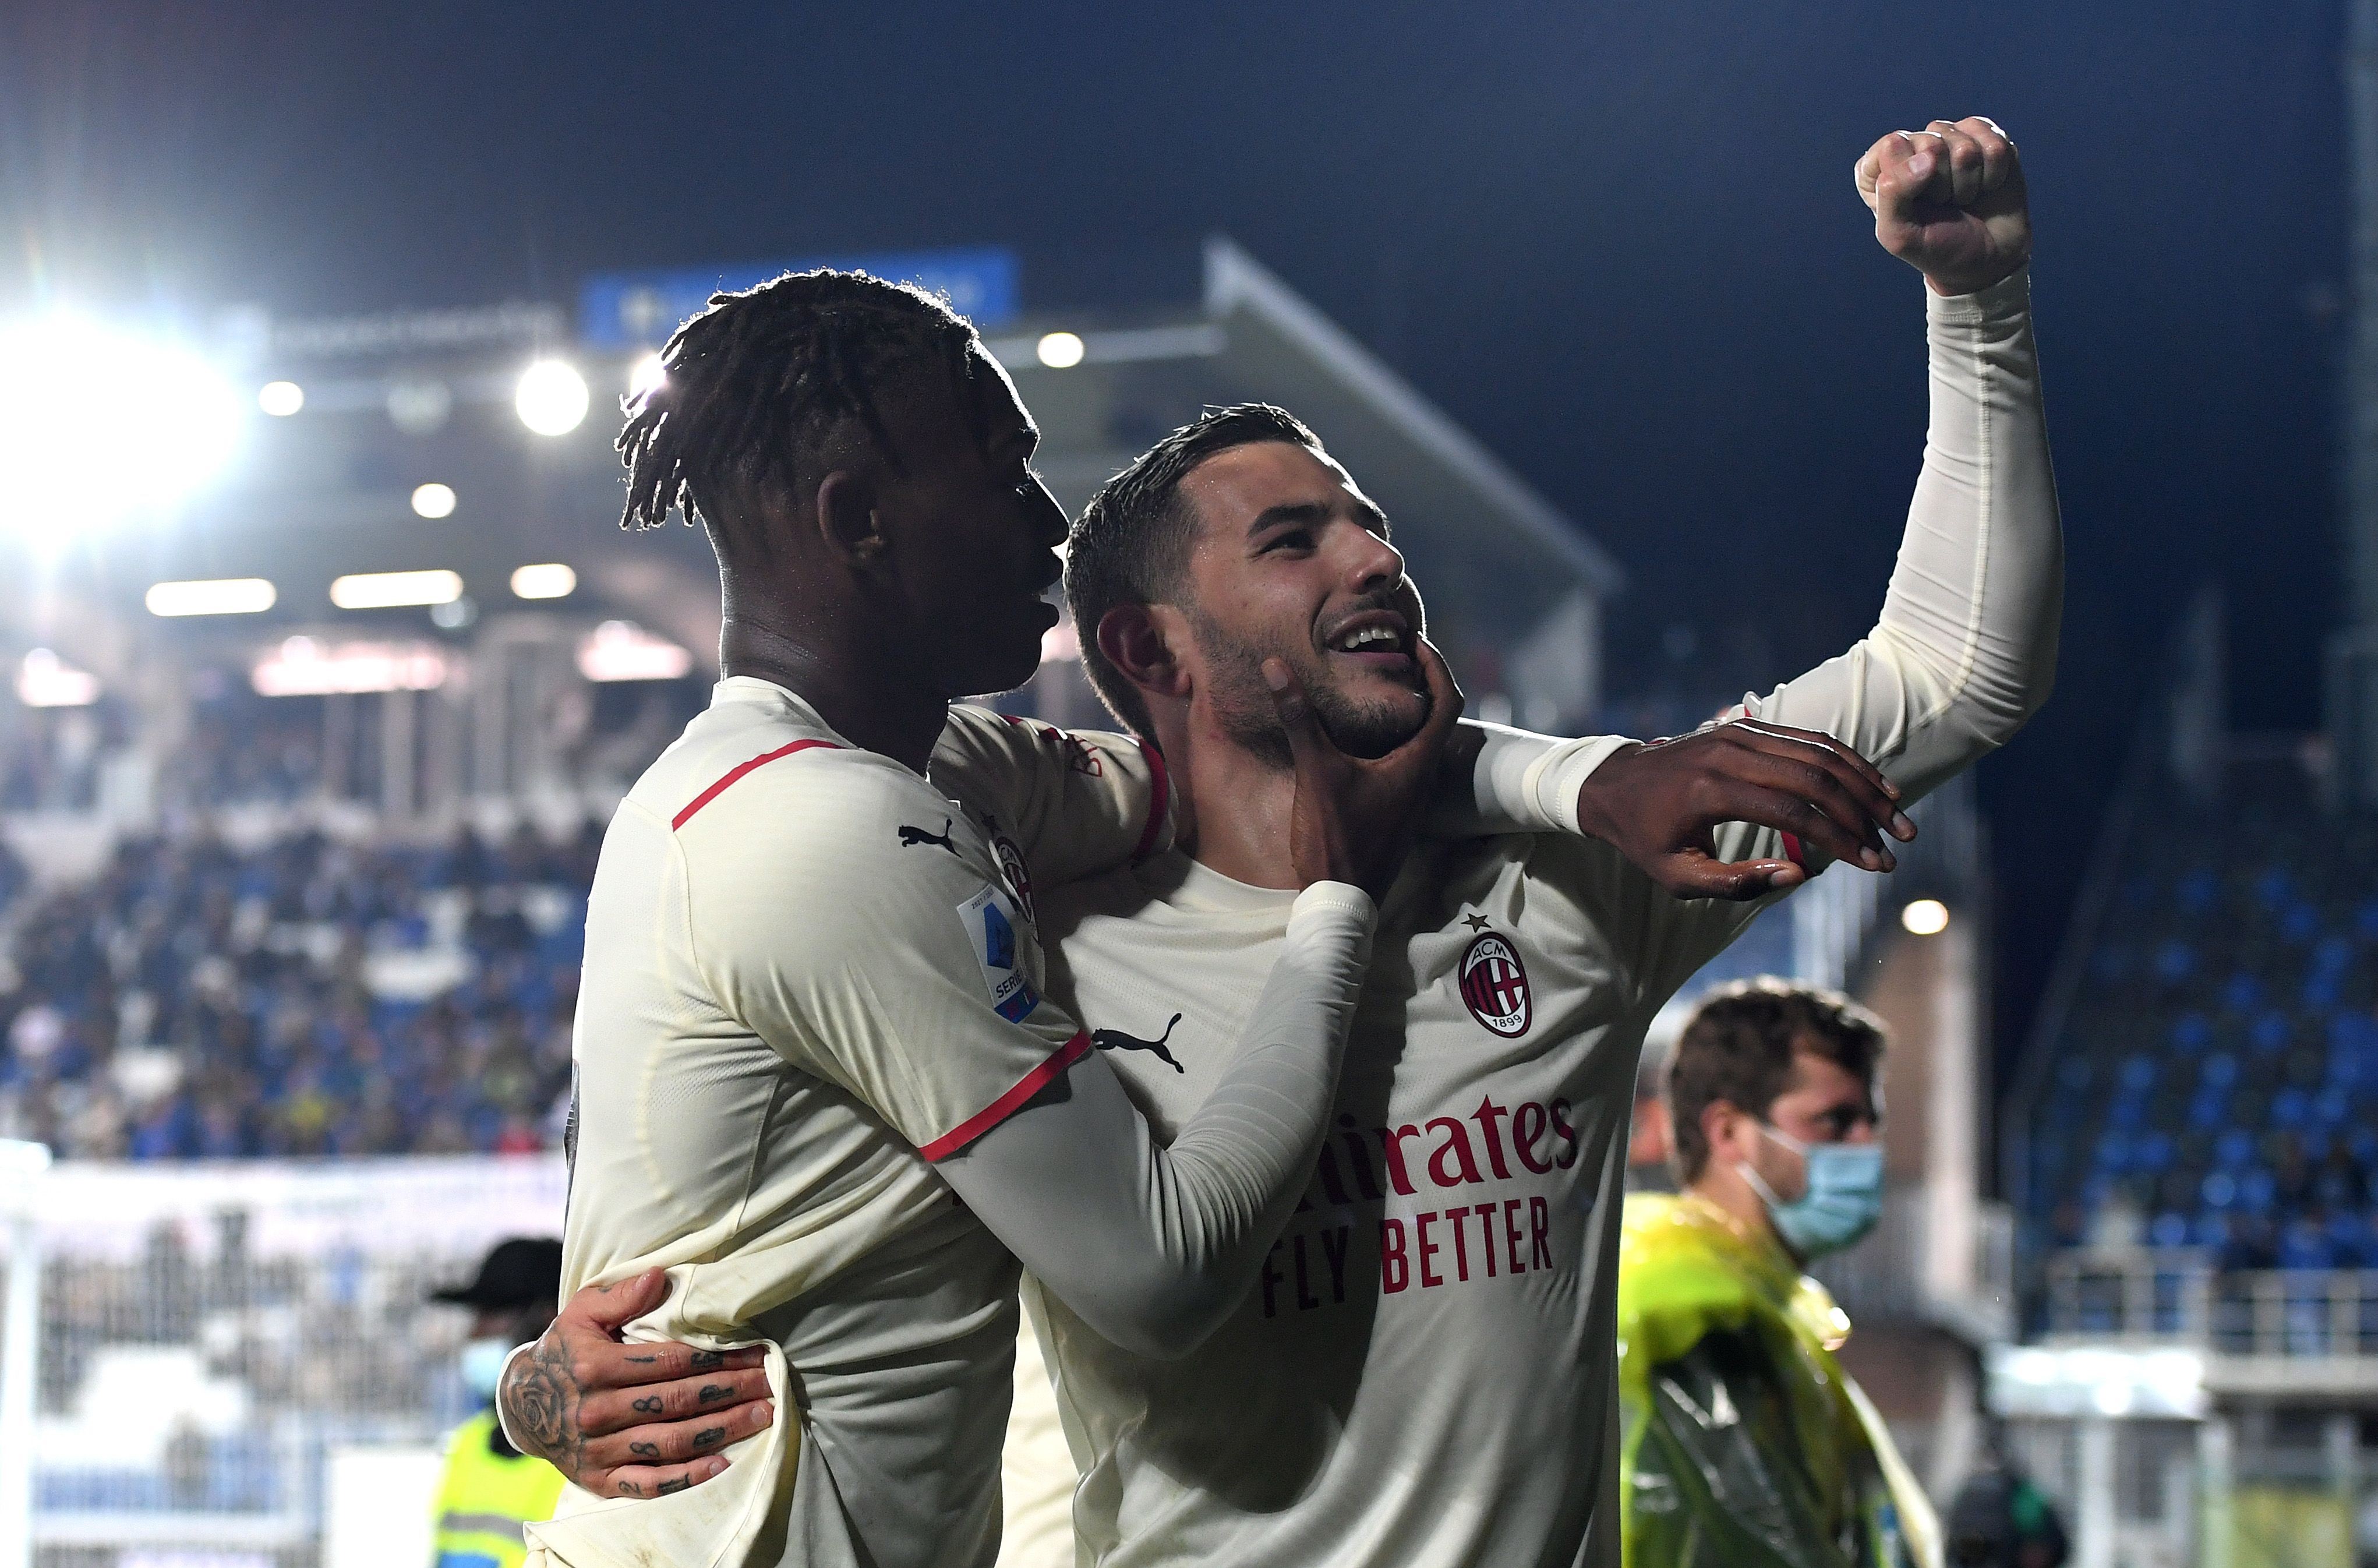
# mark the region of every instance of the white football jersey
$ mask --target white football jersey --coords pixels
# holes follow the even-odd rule
[[[1096,1562],[1521,1563],[1599,1561],[1587,1534],[1615,1528],[1615,1294],[1609,1289],[1636,1060],[1646,1026],[1668,994],[1751,916],[1749,908],[1671,901],[1606,846],[1577,838],[1516,836],[1423,846],[1383,907],[1373,963],[1341,1076],[1337,1123],[1307,1194],[1243,1308],[1198,1352],[1169,1365],[1127,1356],[1026,1282],[1080,1478],[1073,1513],[1086,1559]],[[1290,895],[1243,886],[1169,851],[1136,867],[1043,897],[1052,991],[1073,1000],[1153,1125],[1168,1136],[1207,1095],[1283,939]]]
[[[1070,877],[1163,841],[1161,768],[1123,738],[1081,737],[955,709],[927,780],[886,757],[853,748],[788,691],[755,679],[731,679],[624,801],[606,836],[590,901],[585,969],[577,1018],[563,1293],[664,1266],[671,1295],[630,1334],[715,1347],[764,1343],[779,1415],[771,1429],[736,1446],[722,1478],[663,1499],[603,1501],[567,1490],[556,1521],[529,1529],[534,1550],[572,1568],[810,1563],[948,1565],[990,1561],[999,1531],[998,1466],[1017,1328],[1015,1260],[933,1173],[932,1163],[988,1130],[1090,1048],[1087,1037],[1044,991],[1027,861]]]
[[[1162,1364],[1123,1353],[1027,1280],[1077,1481],[1072,1501],[1076,1539],[1015,1538],[1003,1560],[1016,1568],[1201,1562],[1415,1568],[1619,1563],[1615,1270],[1636,1063],[1651,1016],[1760,906],[1672,899],[1605,844],[1542,831],[1422,845],[1385,902],[1340,1081],[1336,1133],[1257,1285],[1225,1326],[1186,1359]],[[1735,711],[1835,735],[1875,761],[1912,801],[2007,739],[2045,696],[2055,657],[2062,557],[2023,274],[1974,296],[1930,296],[1932,418],[1926,456],[1883,618],[1849,651]],[[1170,852],[1041,899],[1051,991],[1086,1022],[1154,1127],[1169,1133],[1205,1099],[1282,943],[1291,896],[1233,882]],[[1507,804],[1515,824],[1574,829],[1574,774],[1536,767]],[[1782,837],[1735,824],[1716,835],[1723,860],[1777,855]],[[1021,1448],[1045,1421],[1020,1407],[1013,1443]],[[1011,1461],[1012,1486],[1049,1467]]]

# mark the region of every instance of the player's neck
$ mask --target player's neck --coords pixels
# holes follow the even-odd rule
[[[1176,710],[1155,717],[1159,738],[1175,794],[1176,844],[1184,853],[1211,871],[1253,887],[1292,889],[1301,886],[1291,857],[1289,834],[1294,798],[1293,776],[1246,750],[1205,718],[1202,704],[1193,712]],[[1200,802],[1215,803],[1211,812],[1199,812]]]
[[[905,666],[862,634],[836,635],[832,626],[799,626],[763,615],[738,614],[730,609],[721,634],[721,676],[758,678],[787,688],[806,702],[829,727],[858,747],[889,756],[922,775],[947,718],[947,698],[905,676]]]

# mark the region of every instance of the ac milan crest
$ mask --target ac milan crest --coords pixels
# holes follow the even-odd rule
[[[1525,1033],[1532,1019],[1531,995],[1526,971],[1516,947],[1502,935],[1488,930],[1475,937],[1464,954],[1459,969],[1459,983],[1462,998],[1474,1018],[1488,1030],[1505,1038],[1516,1038]]]
[[[1018,846],[1004,834],[993,830],[991,844],[1000,869],[1027,920],[1037,923],[1031,879],[1027,864]]]

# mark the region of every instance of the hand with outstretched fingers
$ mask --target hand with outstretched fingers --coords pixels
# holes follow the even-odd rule
[[[1882,836],[1907,842],[1916,829],[1898,805],[1899,792],[1866,757],[1831,736],[1747,718],[1717,722],[1685,737],[1629,746],[1603,761],[1579,790],[1577,804],[1579,827],[1614,847],[1676,898],[1748,900],[1800,885],[1808,873],[1789,858],[1725,862],[1717,858],[1715,829],[1738,821],[1791,834],[1810,850],[1870,871],[1888,872],[1897,863]]]
[[[548,1460],[573,1484],[600,1497],[649,1498],[680,1491],[723,1473],[728,1463],[717,1451],[767,1428],[774,1418],[763,1349],[710,1350],[676,1342],[625,1343],[622,1326],[657,1308],[669,1293],[668,1276],[657,1267],[616,1284],[586,1286],[572,1296],[539,1340],[512,1356],[499,1382],[498,1399],[507,1430],[522,1451]]]

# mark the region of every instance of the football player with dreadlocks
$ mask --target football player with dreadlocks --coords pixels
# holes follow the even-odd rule
[[[1164,825],[1122,814],[1155,797],[1149,765],[1125,742],[1091,754],[1037,738],[1012,743],[995,715],[958,721],[944,772],[964,773],[967,752],[1039,747],[1048,766],[970,795],[984,814],[957,809],[926,776],[957,694],[1015,686],[1036,669],[1066,520],[1029,465],[1038,432],[968,325],[923,295],[861,276],[819,271],[727,298],[679,332],[619,442],[631,466],[626,522],[655,526],[676,507],[702,518],[722,570],[724,675],[711,706],[631,789],[607,832],[589,905],[586,972],[578,1012],[565,1285],[612,1285],[663,1268],[672,1288],[638,1333],[680,1341],[696,1373],[739,1345],[799,1418],[763,1425],[763,1408],[694,1435],[691,1457],[750,1435],[727,1479],[694,1490],[691,1466],[632,1480],[531,1532],[532,1554],[565,1563],[969,1562],[991,1550],[1019,1256],[1111,1334],[1158,1357],[1185,1351],[1239,1298],[1294,1201],[1321,1137],[1351,1002],[1366,963],[1374,907],[1459,706],[1438,663],[1436,719],[1391,754],[1362,762],[1329,752],[1284,681],[1279,714],[1300,737],[1296,927],[1213,1102],[1169,1147],[1159,1147],[1084,1031],[1044,994],[1024,857],[1064,875],[1070,850],[1119,861]],[[542,1452],[575,1393],[573,1368],[538,1347],[516,1362],[515,1425]],[[731,1385],[700,1379],[634,1411],[720,1400]],[[1113,823],[1112,847],[1046,831],[1059,818]]]
[[[1471,782],[1520,832],[1421,844],[1386,900],[1332,1122],[1307,1190],[1245,1297],[1209,1338],[1176,1356],[1118,1340],[1060,1279],[1027,1282],[1077,1481],[1053,1559],[1126,1568],[1185,1562],[1394,1565],[1620,1562],[1615,1269],[1620,1184],[1638,1046],[1661,1004],[1747,922],[1747,908],[1673,900],[1581,829],[1603,822],[1610,779],[1778,720],[1835,730],[1874,756],[1896,798],[1912,802],[2012,737],[2049,693],[2060,622],[2061,543],[2028,308],[2028,199],[2016,151],[1995,124],[1977,117],[1882,137],[1856,166],[1879,242],[1924,273],[1931,423],[1889,592],[1872,631],[1844,653],[1744,704],[1744,718],[1666,747],[1571,742],[1508,772],[1483,766]],[[1296,942],[1286,854],[1300,737],[1279,725],[1267,669],[1285,665],[1337,747],[1391,753],[1433,715],[1419,602],[1380,510],[1292,416],[1255,404],[1213,412],[1159,442],[1101,489],[1073,529],[1065,578],[1090,673],[1117,716],[1154,742],[1178,787],[1177,846],[1106,874],[1039,889],[1051,985],[1075,1015],[1154,1049],[1114,1052],[1111,1066],[1155,1126],[1188,1136],[1231,1078],[1266,965]],[[1724,827],[1717,847],[1773,850],[1773,834]],[[1880,845],[1817,846],[1880,868]],[[1829,787],[1812,772],[1791,788],[1814,803]]]
[[[1392,742],[1340,751],[1283,659],[1258,669],[1291,789],[1261,808],[1288,910],[1276,958],[1231,1000],[1245,1016],[1200,1107],[1155,1139],[1079,1022],[1046,995],[1032,894],[1165,848],[1171,830],[1160,754],[1122,736],[1072,736],[947,705],[954,695],[1015,685],[1035,669],[1065,520],[1029,466],[1038,432],[968,326],[916,290],[823,271],[722,299],[678,333],[622,436],[631,525],[698,514],[720,561],[726,615],[715,701],[632,790],[607,832],[589,910],[564,1276],[582,1295],[505,1376],[507,1429],[580,1482],[556,1522],[531,1529],[534,1552],[566,1564],[982,1563],[994,1552],[1018,1262],[1108,1340],[1158,1361],[1187,1353],[1245,1297],[1314,1167],[1379,891],[1393,875],[1459,706],[1448,674],[1423,642],[1411,646],[1421,713]],[[1892,812],[1872,770],[1820,738],[1772,735],[1663,753],[1647,785],[1601,816],[1681,889],[1744,897],[1802,876],[1782,857],[1722,867],[1704,850],[1716,819],[1802,819],[1829,853],[1870,856]],[[1726,790],[1715,817],[1674,803],[1695,754],[1804,755],[1788,789]],[[1472,759],[1474,803],[1496,762],[1483,745]]]

